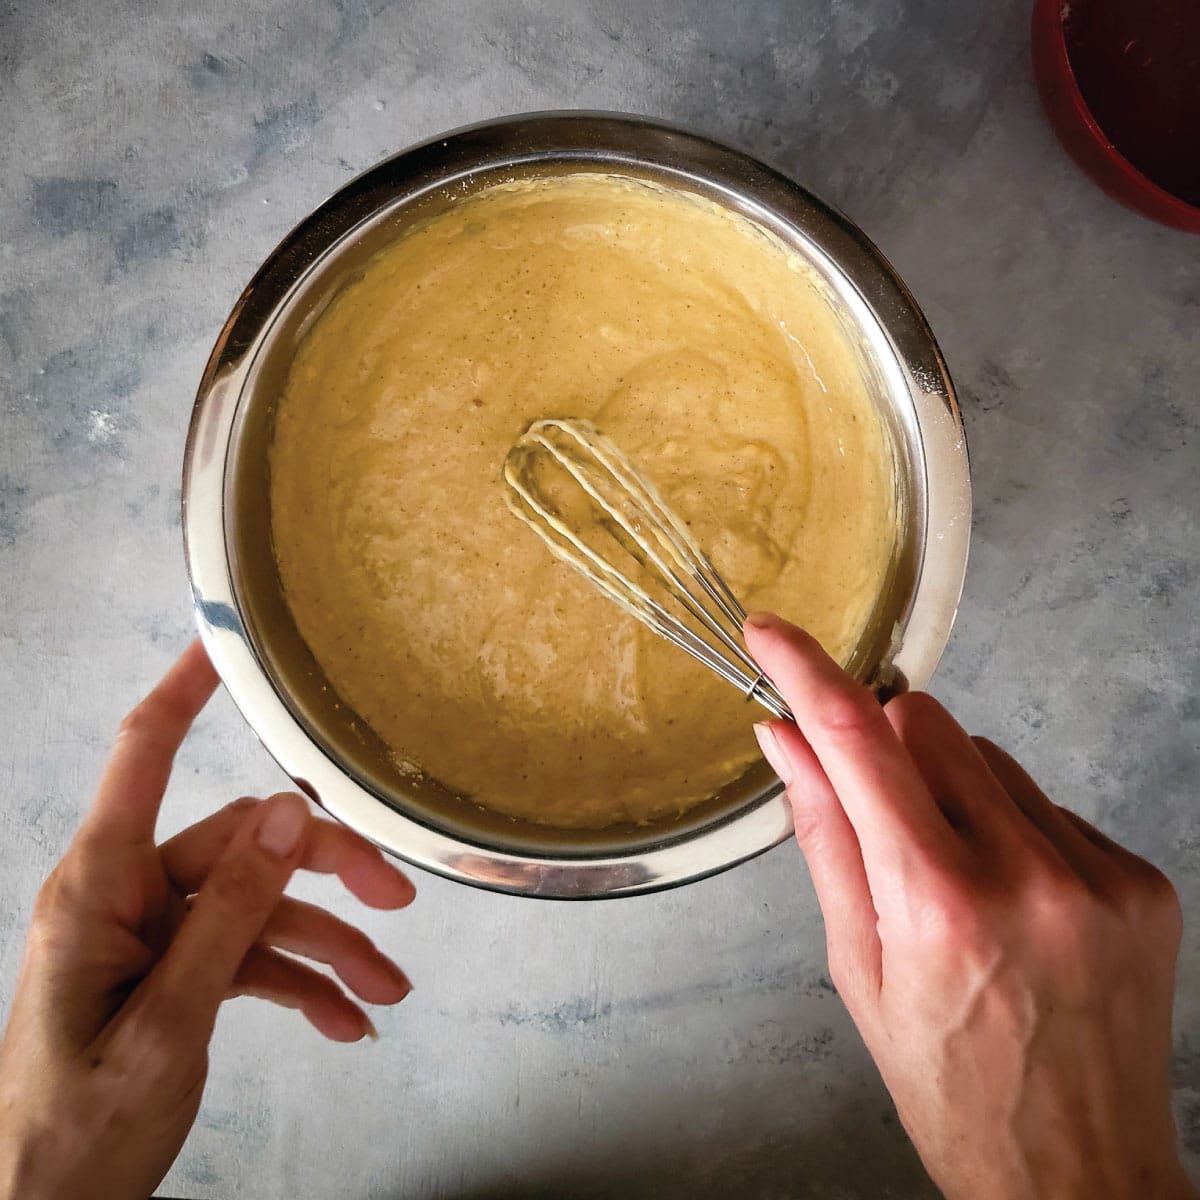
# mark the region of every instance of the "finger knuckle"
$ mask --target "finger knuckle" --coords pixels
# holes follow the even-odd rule
[[[169,1106],[178,1091],[180,1100],[192,1093],[198,1084],[202,1085],[207,1063],[207,1042],[212,1032],[212,1017],[200,1013],[180,995],[159,995],[153,1006],[131,1030],[127,1047],[129,1077],[140,1079]],[[144,1122],[145,1115],[135,1109],[133,1115]]]
[[[824,827],[823,814],[819,812],[816,805],[807,803],[794,805],[793,817],[794,833],[799,846],[806,851],[818,849]]]
[[[35,922],[53,918],[77,907],[81,896],[86,894],[75,852],[69,851],[49,873],[39,889],[34,902],[32,915]]]
[[[259,798],[251,796],[241,796],[224,806],[223,813],[231,816],[247,813],[257,808],[262,802]]]
[[[310,993],[313,1000],[319,1000],[331,1005],[343,1005],[349,1003],[347,996],[341,987],[332,979],[325,975],[315,973]]]
[[[1140,888],[1151,900],[1164,906],[1173,908],[1179,905],[1178,893],[1172,881],[1158,868],[1146,860],[1139,860],[1137,877]]]
[[[928,938],[930,945],[936,950],[956,957],[976,953],[988,940],[988,926],[982,904],[957,888],[944,888],[932,901],[922,916],[919,931],[923,939]]]
[[[829,740],[840,741],[856,741],[877,731],[883,719],[883,710],[865,688],[857,686],[834,692],[823,699],[816,723],[824,736]]]
[[[211,875],[201,894],[211,903],[215,903],[226,909],[241,912],[262,910],[268,908],[274,896],[267,880],[263,879],[255,862],[247,856],[238,856],[226,862]]]
[[[139,736],[155,726],[155,709],[151,700],[142,700],[121,719],[118,728],[118,737],[126,738]]]
[[[1183,911],[1177,890],[1168,877],[1150,863],[1142,861],[1132,870],[1124,873],[1125,884],[1120,897],[1126,914],[1139,919],[1163,935],[1176,938],[1182,933]]]
[[[339,924],[336,930],[350,952],[360,957],[371,957],[378,956],[380,952],[374,941],[362,930],[353,925],[345,924]]]
[[[898,721],[902,724],[912,723],[923,723],[942,717],[945,711],[937,700],[925,692],[916,691],[900,694],[886,703],[885,709],[894,721]]]
[[[139,745],[153,745],[162,741],[162,729],[163,715],[158,704],[152,699],[147,698],[140,703],[121,720],[117,731],[116,742],[118,746],[128,743]]]
[[[862,969],[855,955],[838,944],[832,943],[827,945],[827,958],[829,979],[838,994],[846,997],[855,995],[856,982],[862,976]]]
[[[1103,905],[1097,894],[1084,878],[1064,864],[1043,862],[1025,878],[1022,889],[1023,906],[1043,940],[1060,947],[1075,943],[1086,929],[1090,928],[1101,915]]]
[[[51,871],[41,885],[36,895],[33,907],[33,920],[44,918],[61,906],[66,885],[64,861],[59,862]]]
[[[942,959],[981,952],[995,940],[996,896],[994,882],[973,877],[955,866],[931,862],[922,870],[922,887],[913,892],[904,926],[905,940],[916,953],[930,953]]]
[[[1181,902],[1178,893],[1168,882],[1166,891],[1161,893],[1157,902],[1157,923],[1164,937],[1177,947],[1183,935],[1184,916]]]
[[[190,1027],[194,1014],[186,998],[172,991],[163,991],[155,996],[154,1003],[147,1011],[144,1019],[138,1022],[136,1045],[140,1068],[149,1074],[177,1059],[182,1032]]]

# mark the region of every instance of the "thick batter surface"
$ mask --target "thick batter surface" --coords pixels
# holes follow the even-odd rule
[[[881,589],[897,540],[891,451],[860,374],[818,286],[780,244],[710,203],[631,180],[590,173],[500,186],[479,194],[388,246],[330,305],[300,347],[279,404],[271,460],[272,529],[285,596],[301,633],[343,700],[408,763],[491,810],[564,828],[674,816],[731,781],[757,754],[750,727],[762,714],[727,685],[599,596],[508,513],[500,473],[507,450],[534,417],[586,417],[616,441],[654,481],[749,608],[770,607],[803,624],[843,661],[855,647]]]

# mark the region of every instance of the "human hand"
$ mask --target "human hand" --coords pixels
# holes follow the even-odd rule
[[[750,652],[786,698],[797,721],[757,726],[764,753],[788,788],[800,841],[825,919],[830,974],[864,1039],[928,1172],[950,1200],[1028,1200],[1036,1197],[1146,1200],[1196,1196],[1179,1163],[1170,1106],[1171,1012],[1182,915],[1173,887],[1159,871],[1048,799],[1015,760],[989,742],[969,737],[935,700],[915,692],[884,705],[842,672],[811,637],[777,618],[754,613],[744,630]]]
[[[298,1010],[324,1035],[336,1041],[355,1041],[374,1030],[364,1012],[331,979],[300,962],[293,954],[330,965],[351,992],[368,1003],[395,1004],[411,990],[406,977],[361,932],[316,906],[281,896],[296,868],[336,874],[359,899],[377,908],[401,908],[413,900],[414,888],[375,848],[348,830],[312,816],[303,798],[292,794],[237,801],[158,846],[154,839],[155,824],[175,752],[218,681],[198,641],[123,723],[92,808],[66,853],[39,892],[7,1029],[0,1045],[0,1197],[27,1200],[141,1200],[152,1192],[180,1149],[197,1113],[207,1072],[207,1049],[219,1006],[230,995],[255,995]]]

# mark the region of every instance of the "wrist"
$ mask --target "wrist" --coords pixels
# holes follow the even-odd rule
[[[9,1126],[0,1132],[0,1200],[49,1200],[51,1194],[37,1178],[37,1165],[39,1157],[35,1143]]]
[[[1101,1170],[1070,1182],[1060,1178],[1055,1181],[1045,1179],[1035,1184],[1033,1192],[1016,1192],[1004,1200],[1028,1200],[1029,1196],[1041,1200],[1097,1200],[1100,1196],[1108,1200],[1178,1200],[1197,1200],[1198,1194],[1178,1160],[1174,1159],[1138,1170],[1115,1172]]]
[[[49,1120],[40,1120],[28,1112],[28,1107],[13,1102],[12,1097],[0,1095],[0,1200],[61,1200],[79,1195],[69,1182],[69,1163],[73,1161],[71,1146],[63,1144],[62,1127]]]
[[[1155,1157],[1129,1154],[1122,1159],[1113,1156],[1083,1153],[1060,1142],[1031,1157],[1027,1146],[1010,1157],[998,1152],[983,1161],[976,1160],[974,1167],[960,1159],[950,1173],[932,1168],[930,1173],[946,1200],[1130,1200],[1200,1200],[1200,1192],[1190,1180],[1174,1148]]]
[[[1158,1191],[1150,1190],[1144,1191],[1139,1195],[1162,1195],[1165,1200],[1198,1200],[1200,1193],[1190,1179],[1181,1162],[1176,1162],[1174,1168],[1164,1181],[1164,1186]]]

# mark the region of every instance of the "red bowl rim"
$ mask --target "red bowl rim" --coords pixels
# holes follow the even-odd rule
[[[1145,214],[1183,229],[1200,232],[1200,206],[1192,204],[1159,185],[1137,167],[1115,146],[1093,114],[1081,91],[1066,47],[1063,10],[1069,7],[1070,0],[1036,0],[1034,12],[1034,41],[1050,52],[1054,60],[1050,64],[1070,101],[1071,115],[1119,175],[1125,187],[1114,195],[1135,207],[1134,194],[1145,206],[1137,206]],[[1063,119],[1067,114],[1056,112],[1043,92],[1043,101],[1051,116]],[[1042,30],[1051,30],[1051,36],[1042,40]]]

